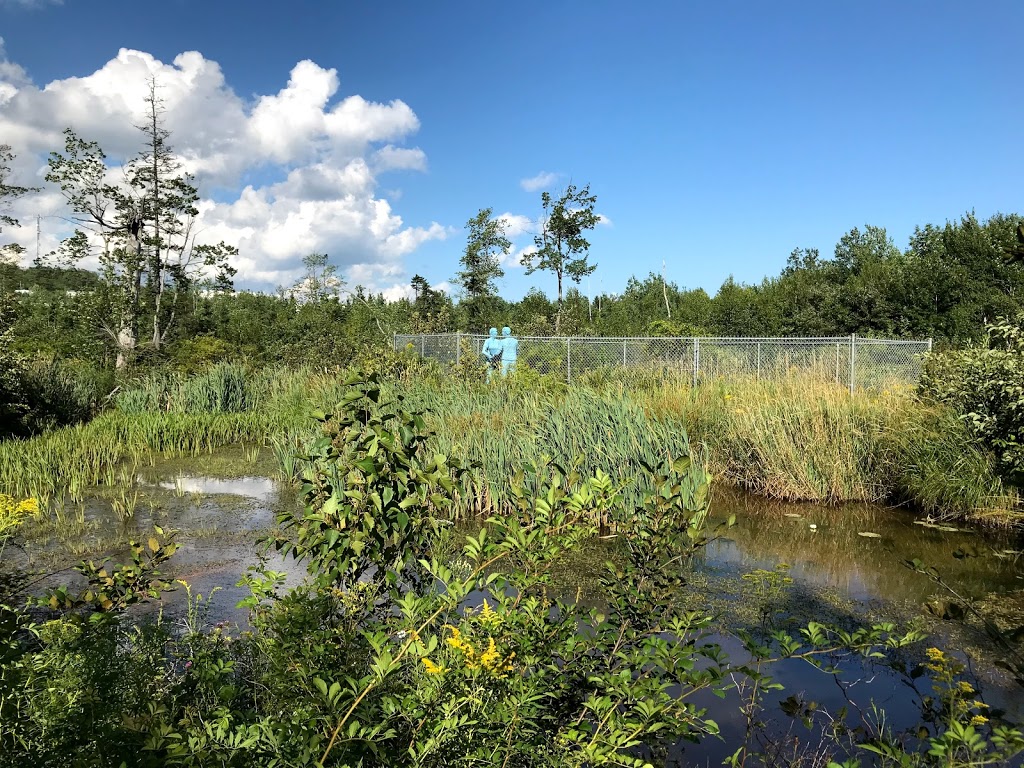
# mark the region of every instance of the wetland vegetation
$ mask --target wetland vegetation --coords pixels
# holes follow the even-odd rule
[[[696,389],[635,373],[627,382],[606,371],[571,386],[525,371],[491,388],[474,381],[475,370],[441,372],[414,360],[381,354],[369,379],[332,371],[217,368],[192,376],[159,373],[115,394],[112,408],[86,424],[0,445],[7,504],[6,597],[0,744],[13,765],[660,765],[672,760],[758,765],[976,765],[1011,763],[1024,747],[1019,721],[1020,617],[994,612],[983,600],[996,593],[1004,606],[1020,591],[1019,544],[1012,531],[986,533],[930,520],[986,515],[987,509],[936,505],[918,527],[899,510],[834,504],[909,498],[906,425],[928,417],[963,430],[963,423],[908,391],[832,395],[814,382],[723,382]],[[833,503],[743,510],[749,499],[723,490],[730,484],[769,494]],[[770,419],[793,440],[817,447],[800,457],[757,442]],[[1012,515],[1013,493],[979,447],[977,462]],[[28,588],[26,574],[84,558],[77,575],[59,574]],[[939,649],[943,638],[971,651],[968,658]],[[952,598],[927,577],[929,567],[957,592]],[[68,455],[56,480],[40,467]],[[112,550],[129,562],[121,568],[97,559]],[[858,438],[831,445],[851,425]],[[18,607],[27,594],[41,595],[29,608]],[[918,558],[919,575],[900,564]]]
[[[230,291],[232,245],[184,243],[191,202],[159,197],[169,179],[148,178],[139,159],[130,165],[147,214],[137,222],[123,189],[75,187],[105,169],[101,148],[70,133],[49,169],[81,217],[92,216],[106,247],[103,275],[44,264],[83,257],[91,244],[82,232],[30,269],[0,263],[0,763],[15,766],[632,766],[723,763],[735,766],[962,766],[1020,764],[1024,669],[1020,525],[1024,434],[1023,267],[1014,250],[1021,217],[964,218],[916,230],[904,252],[878,227],[850,230],[829,260],[797,248],[781,274],[752,287],[727,281],[714,297],[649,276],[592,302],[571,287],[552,301],[537,291],[510,303],[494,291],[502,224],[485,208],[470,223],[458,303],[415,276],[415,299],[394,302],[342,284],[325,254],[309,254],[303,279],[275,296]],[[639,368],[587,371],[568,384],[524,366],[490,387],[470,357],[447,370],[386,349],[392,333],[479,330],[498,318],[525,334],[935,336],[938,345],[917,388],[844,390],[807,375],[691,382]],[[545,253],[537,268],[587,275],[586,234],[577,253]],[[164,150],[154,116],[150,160]],[[217,271],[206,285],[200,263]]]

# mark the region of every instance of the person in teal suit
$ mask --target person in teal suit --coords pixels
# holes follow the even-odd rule
[[[504,376],[514,369],[518,353],[518,340],[512,334],[510,327],[506,326],[502,330],[503,337],[501,341],[502,346],[501,361],[501,367],[502,375]]]
[[[498,369],[502,356],[504,345],[503,341],[499,339],[497,329],[492,327],[489,331],[489,337],[484,343],[482,349],[482,354],[487,362],[488,367],[487,372],[487,381],[490,382],[495,371]]]

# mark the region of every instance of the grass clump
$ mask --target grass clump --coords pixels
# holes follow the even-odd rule
[[[1008,521],[1016,518],[1017,494],[998,478],[988,457],[973,444],[962,421],[944,407],[920,401],[907,387],[849,393],[845,388],[805,375],[791,375],[775,381],[738,380],[710,382],[697,388],[669,387],[643,393],[642,399],[656,421],[675,416],[688,426],[694,440],[706,444],[712,472],[724,481],[767,497],[791,501],[813,501],[832,504],[847,501],[906,503],[939,517],[980,517]]]

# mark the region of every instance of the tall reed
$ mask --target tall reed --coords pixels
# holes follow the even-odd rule
[[[945,409],[922,403],[908,388],[850,393],[844,388],[804,375],[791,375],[775,381],[737,380],[710,382],[697,387],[664,388],[643,394],[643,400],[655,420],[675,416],[687,424],[694,439],[706,444],[712,472],[729,483],[770,498],[831,503],[854,501],[908,503],[941,517],[990,516],[996,510],[1005,521],[1014,518],[1019,497],[999,481],[988,458],[970,442],[963,423]]]

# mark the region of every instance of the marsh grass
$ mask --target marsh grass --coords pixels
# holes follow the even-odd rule
[[[134,518],[139,503],[140,495],[138,489],[133,489],[129,486],[127,487],[122,487],[119,494],[114,497],[111,501],[112,510],[119,521],[126,523]]]
[[[948,410],[921,402],[908,387],[850,392],[819,378],[796,374],[774,381],[734,380],[707,383],[695,389],[665,387],[644,393],[640,398],[656,422],[673,416],[686,423],[694,440],[706,444],[712,474],[729,483],[766,497],[791,501],[904,503],[940,517],[971,517],[1005,521],[1018,520],[1019,496],[998,479],[988,458],[971,443],[964,424]]]
[[[572,476],[591,476],[599,469],[607,471],[616,483],[624,486],[623,504],[638,504],[646,487],[639,478],[646,476],[642,464],[659,465],[669,459],[692,455],[684,424],[676,419],[651,420],[638,403],[621,393],[601,393],[578,387],[558,388],[552,391],[523,390],[516,387],[436,387],[425,382],[389,387],[385,394],[391,397],[402,395],[406,408],[429,411],[427,425],[436,432],[429,445],[439,453],[458,455],[478,464],[477,471],[463,480],[456,507],[456,517],[512,511],[508,485],[533,468],[555,463]]]
[[[82,488],[104,484],[111,487],[124,486],[122,472],[149,460],[151,464],[160,453],[166,457],[197,456],[223,446],[264,437],[274,427],[267,414],[253,413],[227,414],[139,414],[130,416],[112,411],[85,425],[58,429],[31,440],[0,442],[0,488],[14,496],[38,498],[43,503],[62,496],[68,488],[80,493]]]
[[[405,409],[427,412],[435,451],[462,456],[478,465],[459,487],[455,516],[461,518],[510,511],[508,484],[533,467],[555,463],[571,474],[586,475],[603,468],[624,488],[623,504],[638,504],[644,490],[642,465],[690,454],[722,481],[772,499],[825,502],[860,501],[906,504],[938,517],[973,517],[989,522],[1019,521],[1020,498],[997,479],[988,457],[972,446],[962,422],[946,409],[921,402],[907,387],[850,392],[808,372],[795,372],[772,381],[738,378],[707,380],[692,389],[689,378],[646,369],[597,369],[581,373],[573,384],[524,368],[493,385],[428,368],[414,375],[385,378],[382,395],[388,399],[402,398]],[[124,487],[137,467],[163,458],[195,457],[229,445],[244,444],[241,463],[255,463],[261,445],[268,446],[281,476],[295,483],[306,469],[298,456],[317,434],[310,415],[315,408],[330,410],[345,394],[345,370],[267,369],[255,372],[238,365],[217,365],[200,375],[154,374],[117,395],[116,408],[85,425],[55,430],[32,440],[0,442],[0,492],[39,499],[44,505],[67,494],[76,501],[92,486]]]

